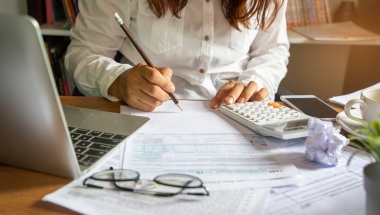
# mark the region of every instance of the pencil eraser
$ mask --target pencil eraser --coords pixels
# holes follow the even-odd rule
[[[123,23],[123,21],[117,13],[115,13],[114,16],[115,20],[120,24],[118,25],[122,25]]]

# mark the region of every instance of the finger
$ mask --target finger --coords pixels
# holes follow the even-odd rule
[[[149,105],[143,102],[139,99],[137,98],[135,98],[131,100],[128,103],[128,105],[134,108],[144,111],[149,112],[151,112],[157,107]]]
[[[226,104],[233,104],[241,94],[244,90],[245,89],[245,85],[239,82],[236,82],[232,89],[231,89],[229,93],[225,99]]]
[[[227,96],[230,91],[233,87],[235,83],[231,82],[228,82],[218,91],[216,95],[213,99],[211,103],[211,107],[215,109],[220,107],[220,106],[224,100]]]
[[[258,91],[254,93],[254,94],[250,99],[250,101],[261,101],[265,99],[268,95],[269,94],[267,89],[265,88],[263,88]]]
[[[144,79],[141,83],[140,81],[139,84],[135,87],[128,90],[122,90],[122,99],[128,104],[135,101],[137,99],[141,101],[150,106],[156,107],[161,105],[163,102],[168,100],[169,98],[168,94],[160,89],[159,87],[148,82]],[[160,91],[160,93],[151,93],[153,94],[159,98],[154,97],[148,94],[149,93],[144,92],[144,89],[150,89],[148,88],[152,88]]]
[[[247,101],[253,96],[257,89],[257,85],[258,86],[256,82],[252,81],[245,87],[245,88],[238,98],[237,101],[237,102],[241,103],[245,103]]]
[[[158,100],[162,102],[167,101],[169,98],[169,94],[162,89],[158,86],[149,82],[147,83],[142,83],[139,87],[140,90],[145,94],[153,99],[153,98]],[[143,101],[148,100],[148,97],[145,98],[147,99],[143,99]]]
[[[160,68],[156,68],[163,76],[169,80],[171,80],[172,76],[172,69],[167,67],[164,67]]]
[[[144,65],[139,65],[139,70],[138,70],[141,76],[145,78],[147,81],[160,87],[163,91],[173,93],[175,90],[174,84],[170,81],[171,77],[171,69],[167,68],[168,69],[162,69],[165,75],[165,78],[164,76],[161,72],[154,68]]]

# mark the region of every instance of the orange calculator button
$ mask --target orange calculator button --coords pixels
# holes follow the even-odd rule
[[[280,108],[284,105],[282,105],[276,102],[268,102],[268,105],[273,107],[276,108]]]

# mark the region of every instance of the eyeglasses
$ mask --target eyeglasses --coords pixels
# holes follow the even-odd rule
[[[209,192],[203,184],[202,180],[196,177],[190,175],[184,174],[165,174],[159,175],[152,180],[149,180],[149,183],[145,183],[140,179],[140,175],[137,171],[125,169],[113,169],[111,166],[110,170],[106,170],[95,174],[85,179],[83,183],[86,187],[100,188],[102,189],[107,187],[98,185],[99,183],[95,185],[87,182],[91,179],[97,181],[112,182],[115,187],[120,190],[143,194],[148,194],[157,196],[168,197],[174,196],[180,194],[192,195],[201,196],[209,196]],[[194,189],[202,189],[202,192],[186,192],[190,189],[196,190]]]

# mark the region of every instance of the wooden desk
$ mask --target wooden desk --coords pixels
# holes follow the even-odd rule
[[[44,196],[57,190],[70,182],[72,180],[46,174],[8,166],[4,165],[0,165],[0,214],[77,214],[77,213],[63,207],[47,202],[40,201]],[[63,105],[67,105],[85,108],[89,108],[106,111],[120,113],[120,102],[111,102],[103,98],[95,97],[61,97],[61,101]],[[341,106],[330,104],[339,111],[343,110]]]

